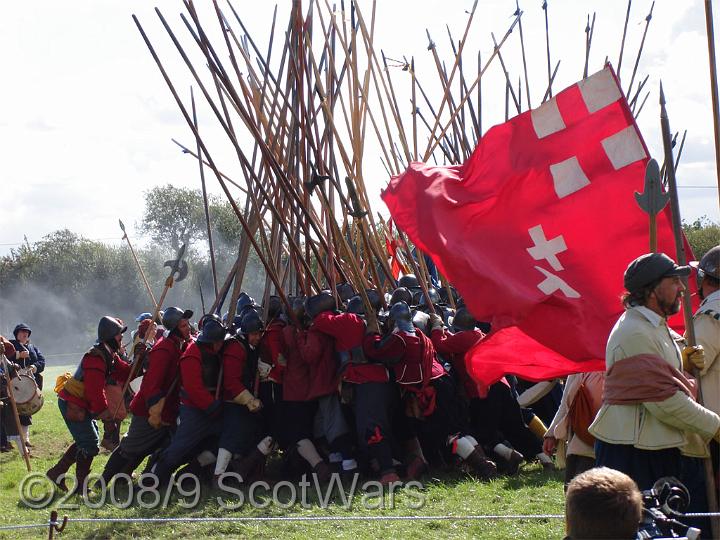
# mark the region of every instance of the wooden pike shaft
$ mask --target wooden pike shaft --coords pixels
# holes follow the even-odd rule
[[[648,30],[650,22],[652,18],[653,8],[654,10],[655,1],[653,0],[649,13],[646,17],[646,24],[644,29],[642,38],[635,62],[629,86],[627,91],[626,96],[630,95],[639,64]]]
[[[123,232],[123,237],[126,241],[131,252],[132,257],[135,262],[138,269],[144,285],[148,293],[153,304],[153,306],[157,305],[157,302],[138,259],[134,249],[125,230],[124,224],[120,220],[120,225]]]
[[[668,182],[668,192],[670,196],[671,213],[677,256],[678,265],[686,265],[687,261],[682,230],[681,220],[671,141],[671,134],[668,116],[665,105],[665,98],[661,82],[660,87],[661,127]],[[718,502],[712,463],[710,458],[704,458],[705,476],[708,508],[711,513],[718,513]],[[689,289],[686,285],[683,295],[683,314],[686,331],[685,337],[689,346],[697,345],[692,315],[691,294]],[[718,538],[720,534],[720,519],[714,516],[711,520],[713,538]],[[698,403],[703,404],[702,382],[697,369],[694,374],[698,381]]]
[[[718,202],[720,205],[720,105],[720,99],[718,96],[718,83],[715,46],[712,4],[711,0],[705,0],[705,7],[706,29],[708,45],[709,63],[713,116],[716,170],[718,186]]]
[[[631,7],[632,0],[628,0],[628,5],[626,13],[620,50],[616,75],[620,81],[620,72],[622,64],[625,43]]]
[[[398,234],[405,250],[410,264],[418,280],[424,296],[427,306],[431,313],[435,314],[436,312],[433,304],[430,298],[426,280],[421,272],[419,267],[413,256],[407,239],[403,231],[398,227]],[[419,260],[421,256],[420,250],[416,248],[418,255]]]

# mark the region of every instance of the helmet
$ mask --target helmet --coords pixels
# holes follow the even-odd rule
[[[448,293],[448,287],[450,290],[450,292],[456,305],[459,300],[459,296],[457,290],[451,286],[443,287],[439,290],[439,294],[442,302],[446,304],[450,304],[450,296]]]
[[[703,277],[708,276],[716,279],[720,279],[720,245],[719,245],[712,248],[703,256],[699,262],[691,262],[690,264],[698,270],[698,277],[701,281]]]
[[[246,310],[251,308],[258,307],[254,299],[244,292],[239,295],[236,306],[236,314],[243,315]]]
[[[215,315],[208,316],[206,315],[203,319],[202,329],[196,340],[198,343],[216,343],[224,340],[226,335],[226,329],[219,320],[218,321]]]
[[[143,312],[136,317],[135,321],[137,322],[141,322],[144,320],[148,319],[152,319],[152,314],[148,312]]]
[[[121,319],[108,316],[103,316],[100,320],[98,326],[98,331],[97,333],[99,342],[104,342],[112,340],[116,336],[125,332],[127,328]]]
[[[436,288],[432,287],[428,287],[428,295],[432,304],[436,305],[441,303],[441,298],[439,293]],[[423,307],[427,307],[427,300],[425,294],[421,293],[418,303],[418,306]]]
[[[200,331],[203,327],[206,321],[213,320],[222,325],[223,325],[224,321],[226,317],[222,319],[218,314],[214,313],[209,313],[203,315],[198,322],[198,328]]]
[[[336,290],[339,298],[344,303],[357,294],[351,284],[347,283],[341,283],[336,286]]]
[[[397,287],[393,292],[390,299],[389,304],[393,305],[398,302],[403,301],[410,305],[413,299],[413,296],[409,289],[405,287]]]
[[[243,316],[241,321],[239,325],[239,332],[246,335],[250,333],[263,331],[265,327],[264,323],[258,314],[254,311],[250,311],[245,315]]]
[[[382,299],[379,292],[375,289],[366,289],[366,293],[368,297],[369,302],[373,310],[377,311],[381,308],[382,304]]]
[[[452,326],[456,329],[461,331],[464,330],[470,330],[474,329],[477,324],[476,320],[468,310],[466,307],[461,307],[457,309],[457,310],[452,322]]]
[[[412,322],[413,325],[429,337],[430,333],[429,330],[430,316],[426,313],[422,311],[416,311],[413,315]]]
[[[329,291],[321,291],[321,292],[313,296],[308,297],[305,301],[305,310],[309,316],[313,319],[322,312],[327,311],[335,310],[336,306],[335,299]]]
[[[268,299],[268,318],[273,319],[279,316],[282,312],[283,304],[280,297],[272,295]]]
[[[412,314],[409,305],[406,303],[401,301],[392,305],[389,314],[389,318],[393,321],[403,321],[408,322],[412,321]]]
[[[14,328],[13,333],[16,339],[19,331],[24,330],[28,332],[28,337],[32,332],[31,328],[26,324],[24,323],[20,323]]]
[[[163,316],[161,321],[163,326],[171,333],[178,325],[182,319],[190,319],[193,314],[193,310],[183,310],[177,307],[169,307],[164,310]]]
[[[402,287],[409,288],[419,287],[419,283],[417,277],[413,274],[406,274],[399,279],[398,283],[398,287]]]
[[[363,302],[360,296],[356,295],[351,298],[347,301],[346,312],[358,315],[365,315],[365,310]]]

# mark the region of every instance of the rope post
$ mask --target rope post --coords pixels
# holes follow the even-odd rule
[[[50,519],[48,525],[49,528],[48,533],[48,540],[53,540],[55,532],[62,533],[66,526],[68,521],[67,515],[63,516],[62,524],[58,527],[58,514],[56,510],[52,510],[50,515]]]

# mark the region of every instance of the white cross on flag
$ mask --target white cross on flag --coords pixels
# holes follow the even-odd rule
[[[535,381],[583,371],[604,370],[604,351],[608,333],[622,311],[623,273],[630,261],[649,250],[648,217],[637,205],[633,193],[642,190],[648,152],[610,65],[605,69],[568,88],[540,106],[488,131],[464,166],[433,167],[423,163],[412,163],[406,172],[393,178],[382,196],[397,226],[405,231],[412,241],[431,256],[438,267],[459,290],[476,319],[493,322],[493,333],[466,356],[469,370],[479,382],[490,384],[509,372]],[[657,220],[659,250],[675,256],[669,208]]]

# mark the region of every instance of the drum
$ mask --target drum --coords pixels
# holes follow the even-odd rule
[[[11,379],[12,390],[19,415],[29,416],[33,415],[41,409],[44,403],[44,399],[42,393],[39,389],[33,377],[28,375],[20,374]]]

